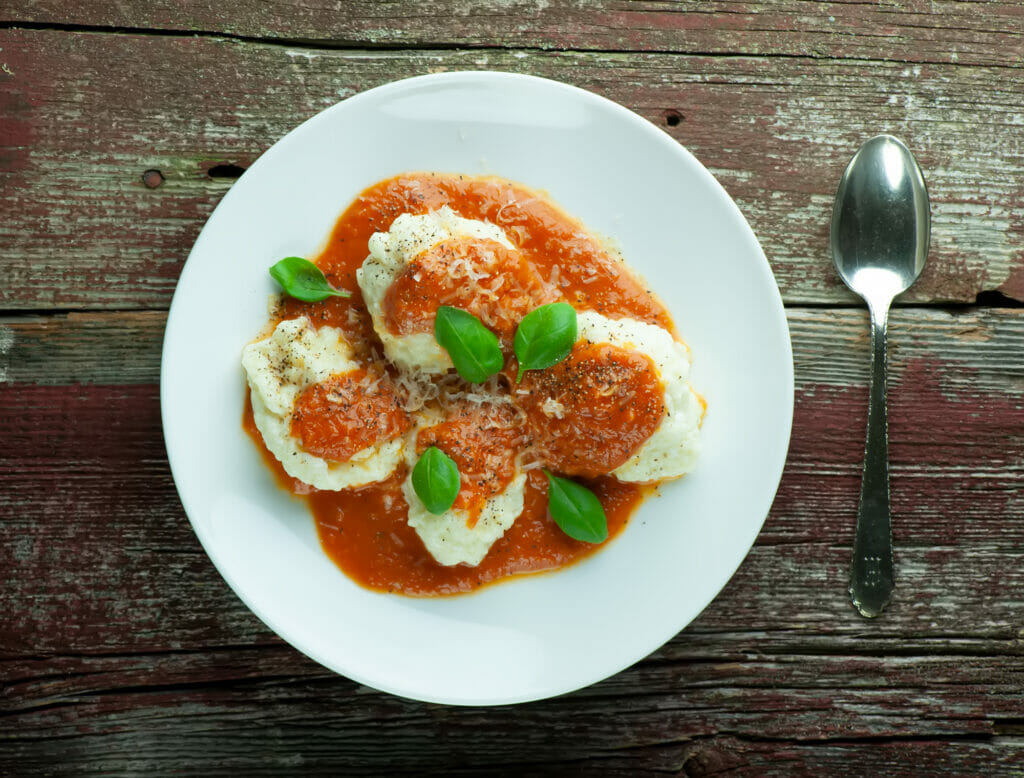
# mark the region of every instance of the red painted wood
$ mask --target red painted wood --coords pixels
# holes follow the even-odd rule
[[[1016,3],[998,0],[982,4],[955,2],[864,3],[793,0],[761,4],[731,0],[591,0],[583,4],[572,0],[422,0],[413,8],[400,0],[348,0],[341,5],[308,0],[242,0],[229,4],[203,0],[110,3],[105,0],[9,0],[0,11],[0,21],[174,30],[185,33],[200,32],[358,47],[400,47],[446,45],[481,47],[518,47],[803,56],[1019,66],[1024,55],[1024,13]]]
[[[863,437],[867,372],[866,313],[840,284],[827,257],[827,225],[835,181],[859,140],[882,129],[904,136],[924,164],[933,203],[933,246],[926,275],[904,303],[970,302],[987,289],[1024,300],[1024,155],[1020,147],[1022,11],[1015,3],[833,3],[786,0],[761,7],[737,2],[421,2],[237,2],[127,3],[11,0],[0,8],[0,608],[0,774],[458,774],[1015,775],[1024,763],[1024,544],[1022,482],[1024,314],[1018,309],[901,307],[891,317],[890,424],[898,587],[892,606],[874,623],[856,616],[845,593]],[[164,315],[183,260],[201,225],[233,179],[210,176],[218,165],[246,167],[291,127],[342,97],[409,74],[460,68],[526,71],[582,85],[637,110],[696,153],[733,195],[762,240],[789,308],[798,391],[790,456],[775,504],[755,547],[725,589],[694,623],[645,661],[597,685],[558,699],[509,708],[463,709],[407,702],[360,687],[304,658],[265,629],[220,579],[192,533],[169,476],[161,435],[157,386]]]
[[[973,301],[980,291],[1000,289],[1010,296],[1023,296],[1024,158],[1017,120],[1024,109],[1016,69],[783,58],[527,52],[314,52],[279,46],[201,38],[0,30],[0,55],[14,75],[0,73],[0,185],[7,207],[0,229],[0,309],[141,309],[167,307],[183,262],[204,221],[232,181],[207,175],[221,162],[244,167],[298,123],[341,98],[394,79],[443,69],[486,68],[533,73],[581,85],[618,101],[663,127],[698,156],[734,197],[761,240],[788,303],[849,303],[855,301],[834,273],[826,244],[834,189],[846,162],[863,139],[884,129],[900,134],[918,154],[926,172],[933,204],[932,253],[923,277],[906,297],[906,302]],[[158,169],[166,180],[154,189],[145,184],[144,173]],[[978,138],[998,153],[977,153]],[[665,123],[671,111],[683,117],[675,127]],[[671,250],[686,252],[685,239]]]
[[[880,771],[897,771],[905,758],[959,775],[978,759],[991,769],[1014,764],[1022,752],[1024,662],[1019,623],[1024,574],[1019,562],[1024,543],[1015,498],[1022,477],[1016,463],[1023,410],[1013,368],[1001,356],[1024,340],[1024,315],[1012,310],[960,314],[902,309],[893,316],[891,424],[899,585],[895,600],[882,618],[869,624],[854,613],[845,590],[863,434],[867,345],[861,311],[791,310],[798,389],[792,450],[778,497],[757,544],[732,581],[701,617],[648,660],[590,689],[556,700],[509,709],[463,710],[406,702],[360,688],[305,659],[268,632],[228,589],[201,550],[179,506],[164,459],[155,384],[114,384],[115,372],[88,357],[105,351],[144,366],[140,377],[156,375],[161,320],[142,314],[4,320],[11,353],[39,355],[39,362],[0,387],[0,569],[0,601],[8,605],[0,641],[1,698],[0,767],[18,766],[17,774],[46,774],[65,754],[48,744],[65,742],[84,773],[138,768],[200,770],[211,753],[224,768],[260,774],[311,762],[361,774],[455,768],[474,752],[479,770],[615,766],[622,774],[681,768],[696,775],[733,764],[761,775],[835,767],[853,756]],[[159,748],[147,738],[159,728]],[[73,343],[79,358],[64,360]]]

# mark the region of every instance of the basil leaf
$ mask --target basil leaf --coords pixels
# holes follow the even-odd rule
[[[434,328],[435,339],[448,353],[461,377],[472,383],[480,383],[501,370],[504,365],[504,359],[497,337],[481,323],[479,319],[468,312],[449,306],[440,306],[437,311]]]
[[[288,257],[273,265],[269,270],[270,274],[281,286],[287,295],[305,302],[320,302],[332,296],[349,297],[349,292],[336,289],[329,284],[320,268],[308,260],[298,257]]]
[[[548,480],[548,510],[554,520],[563,532],[573,539],[590,543],[601,543],[608,538],[607,520],[603,507],[594,493],[585,487],[573,481],[552,475],[546,468],[544,472]]]
[[[456,463],[439,449],[431,446],[423,452],[412,471],[412,484],[415,492],[429,512],[436,515],[442,514],[452,507],[460,489],[461,479]]]
[[[568,303],[560,302],[540,306],[524,317],[517,328],[514,339],[514,350],[519,363],[517,383],[522,379],[523,373],[527,370],[543,369],[556,365],[568,356],[577,338],[577,320],[576,311]]]

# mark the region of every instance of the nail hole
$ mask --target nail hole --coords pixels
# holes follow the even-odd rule
[[[219,179],[237,179],[245,172],[246,168],[232,164],[219,164],[208,169],[207,174],[210,178]]]
[[[976,295],[975,304],[980,306],[1010,308],[1020,308],[1024,307],[1024,303],[997,290],[983,290]]]
[[[148,169],[142,173],[142,181],[147,188],[154,189],[158,187],[166,180],[160,170],[154,169]]]
[[[683,119],[682,115],[677,111],[673,110],[669,110],[664,113],[664,120],[667,125],[671,127],[674,127],[679,125]]]

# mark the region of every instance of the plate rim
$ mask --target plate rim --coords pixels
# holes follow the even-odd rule
[[[271,631],[289,645],[328,669],[362,685],[406,699],[431,703],[479,707],[530,702],[555,697],[593,685],[627,669],[659,649],[693,622],[719,595],[748,556],[767,519],[781,483],[791,442],[795,387],[791,336],[782,295],[759,240],[736,203],[717,179],[688,149],[648,120],[626,107],[597,93],[557,80],[531,75],[488,70],[455,70],[414,76],[385,83],[338,101],[307,118],[280,137],[255,160],[248,170],[256,169],[283,152],[281,142],[312,124],[328,121],[337,111],[357,109],[364,101],[386,98],[389,92],[412,87],[428,87],[437,82],[486,82],[500,81],[538,84],[543,88],[558,88],[583,101],[595,101],[604,108],[619,114],[654,142],[661,144],[695,164],[706,180],[719,190],[732,214],[737,217],[760,261],[757,266],[770,282],[779,315],[775,320],[784,352],[782,381],[788,401],[783,413],[785,434],[774,443],[779,452],[776,471],[771,473],[772,488],[750,544],[704,602],[680,625],[673,619],[671,631],[661,630],[657,643],[638,656],[633,657],[582,683],[575,680],[541,694],[464,699],[449,695],[433,695],[402,688],[348,667],[282,630],[234,579],[218,553],[207,529],[193,519],[193,498],[183,493],[175,466],[173,426],[168,424],[168,386],[165,380],[165,368],[170,360],[172,328],[184,309],[179,295],[183,279],[197,268],[192,258],[199,252],[204,236],[219,210],[239,196],[237,182],[225,193],[206,219],[182,267],[168,311],[161,352],[160,389],[161,425],[172,478],[184,511],[206,555],[234,594]]]

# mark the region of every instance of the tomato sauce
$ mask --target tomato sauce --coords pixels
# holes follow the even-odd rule
[[[352,293],[350,298],[333,297],[318,304],[285,299],[274,313],[278,320],[306,315],[314,325],[340,327],[360,360],[379,358],[379,344],[356,281],[356,271],[367,257],[367,242],[375,232],[386,231],[401,213],[422,214],[447,205],[464,218],[486,220],[502,228],[520,254],[490,246],[464,249],[477,256],[463,256],[477,267],[493,262],[527,298],[562,299],[613,318],[628,316],[675,332],[666,308],[595,237],[538,192],[499,179],[420,173],[385,180],[364,191],[340,217],[316,263],[334,286]],[[528,472],[524,511],[478,566],[442,566],[433,559],[407,521],[407,505],[400,486],[407,473],[404,466],[385,482],[338,492],[317,490],[289,477],[265,447],[252,419],[251,403],[247,400],[243,426],[263,452],[281,485],[308,500],[325,553],[351,578],[367,588],[416,596],[434,596],[466,592],[508,576],[563,567],[601,548],[566,537],[547,513],[547,482],[539,469]],[[664,411],[659,394],[653,398],[649,359],[609,347],[612,351],[577,356],[600,359],[624,381],[622,393],[602,403],[608,425],[625,431],[618,443],[606,434],[598,445],[593,438],[560,444],[558,434],[548,436],[547,447],[578,461],[574,470],[555,471],[586,476],[614,461],[623,460],[656,427]],[[418,450],[438,441],[458,457],[466,493],[462,507],[478,512],[485,495],[499,493],[514,475],[508,452],[517,445],[511,432],[491,431],[486,441],[457,419],[419,433]],[[608,518],[609,541],[621,531],[648,489],[603,476],[581,479],[600,499]],[[437,306],[408,280],[392,288],[387,299],[389,326],[399,332],[423,331]],[[434,292],[448,294],[458,308],[459,287],[440,270],[444,256],[424,257],[418,272]],[[303,434],[319,440],[325,451],[345,452],[358,444],[358,438],[299,420]],[[409,423],[372,404],[361,409],[380,423],[367,434],[376,438]],[[518,319],[506,306],[499,335],[507,348]],[[562,378],[563,404],[574,409],[568,365]],[[580,465],[582,445],[605,460],[595,466]],[[526,402],[520,405],[538,429],[543,411]],[[328,400],[326,392],[308,399],[311,408]],[[565,424],[551,429],[572,432]],[[593,446],[610,448],[597,454]]]
[[[527,371],[513,396],[513,401],[526,412],[528,431],[550,469],[565,475],[594,477],[613,470],[626,462],[637,448],[654,433],[665,414],[661,383],[654,365],[647,355],[604,343],[598,344],[579,342],[565,361],[543,371]]]
[[[386,326],[391,333],[399,336],[419,332],[432,332],[437,308],[442,304],[465,310],[481,319],[508,348],[520,320],[537,306],[562,299],[557,289],[543,280],[533,263],[521,252],[511,250],[492,240],[446,240],[414,259],[394,281],[385,296],[382,307]]]
[[[442,595],[471,591],[483,585],[511,575],[561,567],[593,552],[597,546],[573,540],[560,531],[547,514],[545,478],[536,470],[529,475],[523,514],[492,547],[482,562],[475,567],[460,565],[445,568],[434,561],[406,520],[406,507],[400,488],[404,473],[397,474],[387,482],[360,490],[334,493],[317,491],[310,498],[322,546],[328,554],[350,577],[369,588],[418,596]],[[641,497],[639,488],[609,478],[586,483],[598,496],[607,513],[610,538],[621,531]]]
[[[357,369],[310,386],[297,398],[292,417],[291,434],[298,439],[304,449],[315,456],[334,461],[347,461],[352,455],[373,444],[402,434],[412,426],[409,417],[398,407],[388,374],[379,372],[371,373],[362,368]]]
[[[418,455],[431,446],[437,446],[457,464],[461,480],[460,489],[453,507],[467,511],[469,515],[468,525],[471,529],[476,523],[487,499],[499,494],[509,485],[516,475],[515,459],[523,450],[527,441],[522,428],[511,406],[474,405],[469,402],[449,410],[444,422],[420,430],[417,435],[416,451]]]

